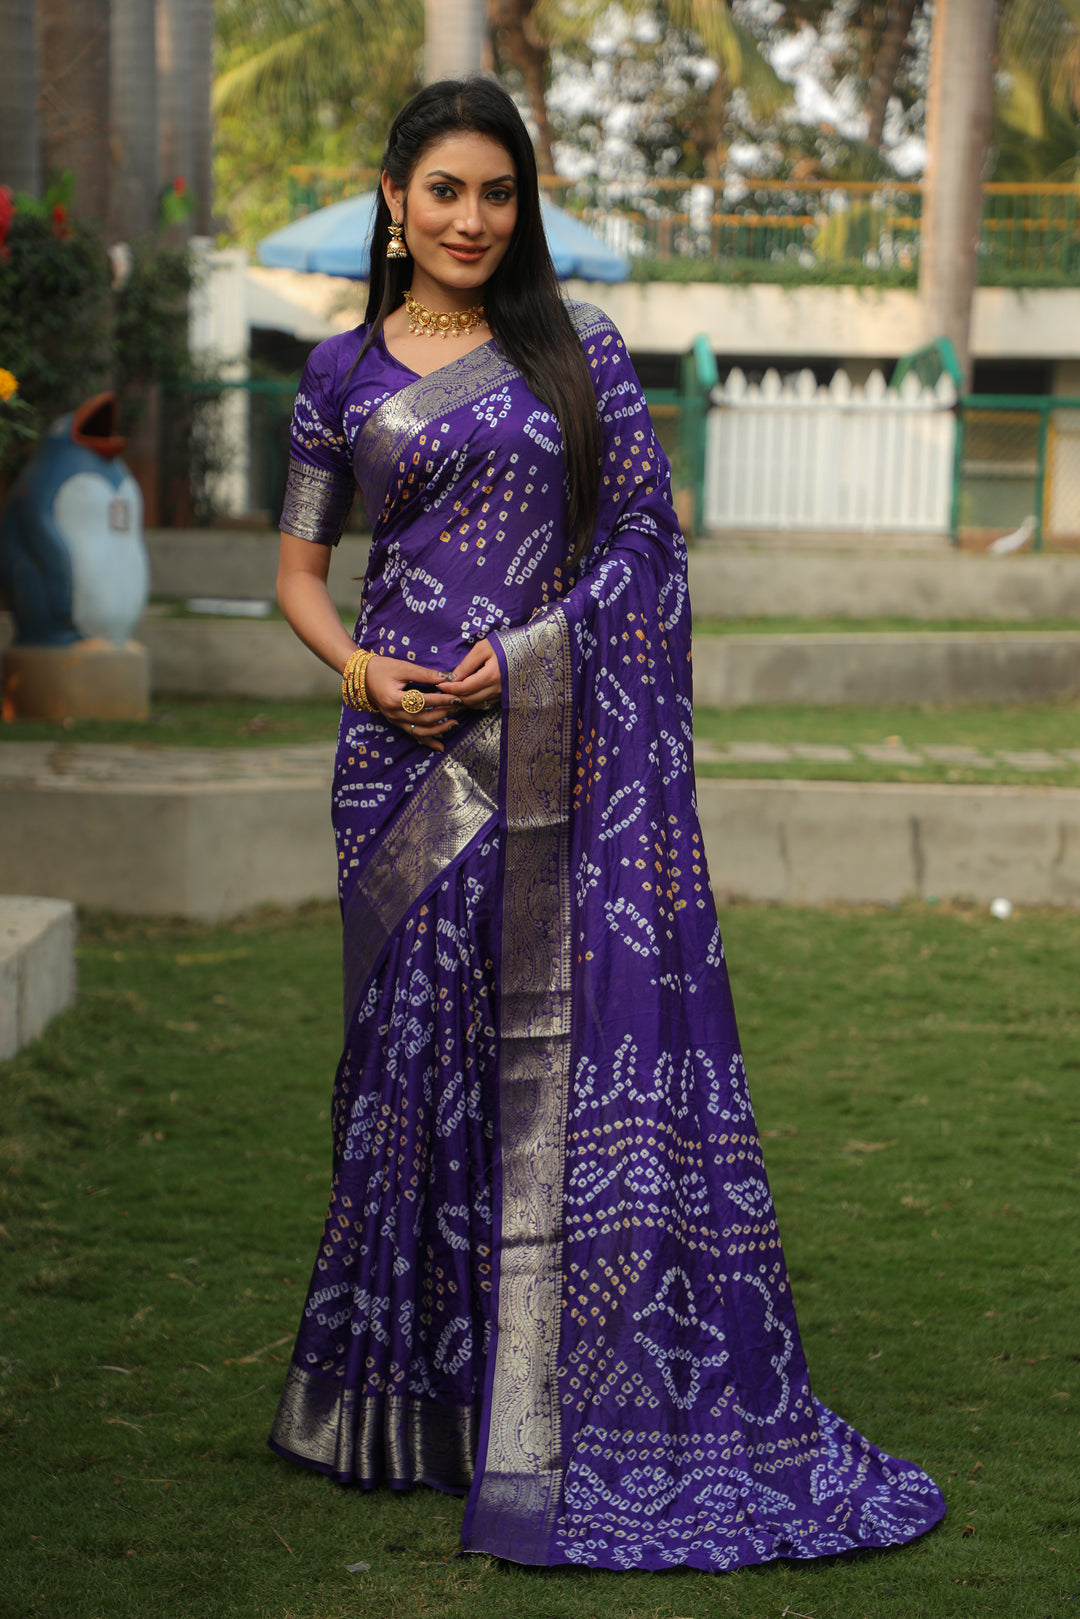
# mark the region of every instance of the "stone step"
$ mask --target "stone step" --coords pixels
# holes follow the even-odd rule
[[[953,631],[698,635],[694,641],[695,701],[722,709],[755,706],[862,706],[991,702],[1018,703],[1053,701],[1080,697],[1080,628],[1075,631]],[[136,636],[150,651],[152,688],[155,696],[243,698],[271,701],[338,697],[341,679],[313,656],[281,619],[167,618],[150,613],[141,621]],[[11,627],[0,622],[0,651]]]
[[[697,704],[722,708],[799,705],[832,706],[1045,702],[1080,696],[1080,629],[1073,631],[942,632],[697,636],[694,643],[694,693]]]
[[[918,620],[977,620],[1021,623],[1080,615],[1080,555],[1023,553],[1000,558],[948,549],[927,554],[829,550],[825,548],[704,541],[690,550],[690,587],[694,613],[700,618],[894,618]]]
[[[288,905],[335,897],[336,858],[329,816],[329,789],[334,749],[331,743],[279,749],[184,749],[5,742],[0,748],[0,816],[6,835],[0,842],[0,891],[39,893],[44,889],[79,904],[134,915],[181,916],[210,922],[267,904]]]
[[[76,990],[75,957],[75,908],[69,899],[43,898],[33,894],[6,893],[4,881],[0,878],[0,1060],[8,1059],[45,1029],[50,1021],[74,1001]],[[10,840],[13,828],[6,822],[5,854],[20,846]],[[40,886],[51,887],[51,881]]]
[[[221,919],[267,904],[289,905],[336,895],[336,863],[329,817],[331,744],[263,750],[195,750],[8,743],[0,748],[0,812],[7,835],[0,843],[0,890],[31,891],[43,887],[78,903],[129,914]],[[716,897],[803,904],[892,903],[911,896],[972,899],[984,904],[1001,895],[1018,904],[1080,905],[1080,789],[701,779],[697,794]]]
[[[278,555],[278,533],[227,530],[164,530],[148,530],[145,536],[150,563],[152,597],[179,601],[201,596],[274,600]],[[366,538],[345,536],[331,552],[329,586],[335,603],[343,607],[358,607],[369,546]]]
[[[819,539],[791,540],[770,543],[705,539],[690,550],[691,597],[697,617],[908,618],[927,621],[957,619],[1015,622],[1080,616],[1080,555],[1026,553],[1003,558],[945,550],[899,553],[881,547],[857,550],[830,548]],[[147,534],[153,596],[171,601],[209,595],[273,600],[277,563],[277,534],[222,530],[150,530]],[[366,539],[349,535],[332,552],[329,587],[338,605],[357,607],[369,547]]]
[[[815,906],[832,903],[896,903],[908,897],[972,900],[986,905],[1000,895],[1019,905],[1080,906],[1080,789],[866,783],[723,780],[698,779],[698,801],[711,877],[718,903],[735,899]]]
[[[697,636],[694,643],[695,699],[701,704],[725,709],[756,705],[886,705],[1048,701],[1080,696],[1080,629],[1076,632],[945,632]],[[283,699],[338,695],[339,678],[304,648],[283,621],[145,618],[138,633],[150,650],[155,694]]]

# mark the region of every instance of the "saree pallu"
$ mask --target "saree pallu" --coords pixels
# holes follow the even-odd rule
[[[684,548],[668,497],[667,470],[619,336],[599,312],[580,306],[574,314],[595,382],[604,448],[598,533],[577,579],[563,578],[561,444],[542,408],[492,345],[396,391],[369,410],[355,436],[352,461],[374,522],[373,562],[356,637],[366,645],[417,638],[417,614],[402,607],[401,580],[419,570],[452,605],[423,623],[427,659],[487,633],[503,668],[502,713],[467,718],[441,757],[422,752],[375,718],[344,716],[335,789],[346,955],[346,1039],[334,1095],[334,1188],[322,1247],[271,1443],[340,1479],[467,1490],[463,1545],[529,1564],[713,1569],[899,1544],[927,1530],[945,1511],[940,1491],[920,1468],[885,1455],[812,1396],[746,1080],[694,798],[689,610]],[[505,524],[503,564],[482,574],[496,547],[476,547],[478,510]],[[453,493],[466,519],[451,530],[439,510]],[[452,478],[430,446],[453,444]]]

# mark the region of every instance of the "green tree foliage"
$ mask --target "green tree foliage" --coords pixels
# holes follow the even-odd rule
[[[790,88],[780,80],[764,53],[769,31],[761,19],[739,20],[724,5],[700,0],[626,0],[622,6],[574,4],[572,0],[550,0],[538,10],[538,26],[549,30],[556,78],[554,120],[559,137],[593,166],[625,167],[647,174],[720,174],[730,142],[743,134],[747,119],[775,122],[790,97]]]
[[[1080,179],[1080,0],[1009,0],[1003,12],[999,36],[1001,70],[994,137],[996,152],[994,179],[1021,181]]]
[[[308,164],[351,167],[377,166],[390,118],[420,83],[423,36],[422,0],[396,0],[393,6],[381,6],[377,0],[222,0],[217,9],[217,74],[213,99],[216,116],[215,189],[230,235],[249,245],[288,220],[287,171],[291,165]]]
[[[192,284],[191,264],[185,250],[163,248],[153,241],[134,244],[128,273],[114,289],[113,267],[98,233],[84,221],[71,217],[62,202],[17,198],[0,257],[0,364],[17,378],[19,402],[28,409],[27,422],[36,436],[52,421],[105,387],[117,390],[125,431],[131,424],[143,389],[154,382],[186,376],[190,372],[186,298]],[[29,453],[33,440],[9,436],[0,465],[0,478],[12,477]]]

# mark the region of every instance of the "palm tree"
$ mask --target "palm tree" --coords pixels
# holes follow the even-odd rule
[[[867,109],[868,117],[867,144],[880,151],[888,107],[895,88],[904,52],[915,14],[922,0],[888,0],[880,42],[874,56],[868,89]]]
[[[762,118],[773,117],[790,97],[791,87],[781,81],[749,28],[733,16],[725,0],[664,0],[664,9],[673,28],[690,33],[699,39],[704,52],[717,66],[718,72],[709,93],[707,109],[699,137],[706,177],[720,179],[725,154],[723,136],[733,92],[742,90],[754,112]]]
[[[461,78],[480,71],[485,31],[485,0],[425,0],[424,76],[427,83],[446,78]]]
[[[40,159],[36,113],[36,49],[34,19],[34,0],[0,0],[0,36],[5,42],[0,57],[0,183],[36,194],[40,186]]]
[[[79,213],[93,220],[106,219],[109,164],[109,68],[110,0],[38,0],[39,38],[39,81],[42,88],[38,110],[44,175],[71,170],[75,176],[73,203]]]
[[[541,173],[554,173],[553,138],[547,108],[546,94],[549,69],[550,24],[559,20],[553,7],[538,6],[537,0],[487,0],[487,19],[496,57],[501,63],[511,65],[520,76],[528,100],[536,135],[537,160]]]
[[[750,28],[734,17],[726,0],[623,0],[623,10],[630,14],[655,16],[665,31],[688,36],[696,49],[712,60],[718,70],[692,132],[708,178],[720,178],[725,151],[724,138],[734,92],[741,89],[755,114],[765,119],[774,115],[790,97],[790,87],[779,79]],[[608,0],[578,0],[569,8],[558,0],[487,0],[497,55],[520,72],[529,98],[542,166],[554,171],[545,99],[551,45],[584,48],[609,9]]]
[[[177,235],[187,235],[195,223],[205,232],[210,226],[210,97],[212,34],[210,0],[156,0],[156,43],[158,107],[158,174],[164,188],[181,179],[191,191],[199,214],[177,229]]]
[[[381,104],[400,87],[402,101],[416,81],[418,54],[423,41],[423,0],[397,0],[393,6],[382,6],[378,0],[225,0],[219,15],[228,45],[225,67],[213,85],[213,108],[222,115],[262,112],[278,114],[290,121],[316,120],[326,108],[353,115],[371,100]]]
[[[1074,179],[1080,170],[1080,0],[1009,0],[1002,15],[999,44],[1004,86],[998,100],[995,178],[1018,180]]]
[[[983,181],[991,131],[998,14],[996,0],[936,0],[933,24],[927,118],[928,159],[925,177],[919,272],[919,289],[927,341],[946,335],[954,344],[967,387],[971,381],[970,324],[977,269],[976,256]]]
[[[127,240],[150,233],[156,225],[158,209],[157,94],[155,35],[155,0],[112,0],[110,63],[111,165],[109,192],[109,228],[112,239]]]

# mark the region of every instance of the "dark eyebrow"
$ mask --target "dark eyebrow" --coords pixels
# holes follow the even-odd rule
[[[428,171],[427,177],[439,177],[459,186],[466,184],[463,180],[450,174],[445,170]],[[496,184],[515,183],[517,178],[512,172],[481,182],[485,186],[491,186]]]

